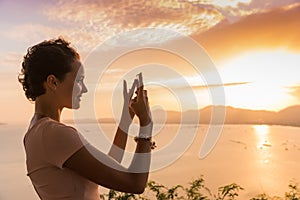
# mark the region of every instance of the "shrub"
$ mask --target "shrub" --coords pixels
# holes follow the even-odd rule
[[[149,181],[145,191],[148,191],[140,195],[118,192],[119,191],[110,190],[107,194],[103,194],[99,197],[104,200],[106,199],[111,200],[150,200],[154,199],[147,197],[146,193],[149,193],[158,200],[221,200],[235,200],[239,196],[239,192],[245,189],[239,185],[235,183],[219,187],[216,194],[212,194],[209,188],[205,187],[204,178],[201,176],[195,180],[191,181],[186,189],[181,185],[176,185],[169,188],[165,186],[154,181]],[[300,190],[297,183],[293,180],[288,186],[289,190],[285,194],[284,198],[279,197],[275,196],[272,197],[264,193],[256,196],[249,200],[300,200]]]

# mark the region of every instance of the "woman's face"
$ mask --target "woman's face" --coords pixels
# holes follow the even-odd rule
[[[80,107],[80,103],[82,94],[87,92],[87,89],[83,81],[84,79],[84,70],[82,65],[80,61],[79,60],[75,60],[72,64],[72,71],[68,73],[67,73],[64,80],[58,84],[57,91],[58,95],[57,96],[61,106],[62,107],[77,109]]]

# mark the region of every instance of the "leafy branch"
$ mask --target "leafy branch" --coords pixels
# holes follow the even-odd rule
[[[152,180],[147,183],[146,192],[140,195],[119,192],[114,190],[110,190],[107,194],[101,194],[100,197],[103,200],[148,200],[152,199],[161,200],[236,200],[239,195],[239,192],[245,189],[239,185],[235,183],[219,187],[216,194],[212,194],[210,189],[205,186],[205,179],[201,176],[195,180],[191,181],[186,188],[181,185],[176,185],[169,188]],[[264,193],[256,196],[249,200],[300,200],[300,190],[297,182],[292,181],[288,186],[289,190],[285,194],[283,198],[276,196],[272,197]],[[150,193],[151,198],[147,197]]]

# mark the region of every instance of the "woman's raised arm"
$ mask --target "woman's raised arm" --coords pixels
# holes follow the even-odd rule
[[[136,140],[137,144],[134,156],[130,165],[127,169],[111,157],[101,152],[97,149],[90,145],[84,146],[70,157],[64,164],[64,166],[76,172],[86,178],[102,186],[119,191],[131,193],[141,193],[144,191],[148,178],[151,156],[152,141],[151,140],[153,123],[152,122],[148,101],[147,92],[143,90],[143,86],[140,82],[137,92],[137,96],[130,102],[130,107],[138,117],[140,121],[140,128],[139,135]]]
[[[138,81],[136,78],[128,92],[127,88],[127,84],[125,80],[123,82],[123,100],[124,100],[122,112],[120,120],[120,123],[117,129],[113,142],[113,144],[110,149],[108,155],[109,155],[113,158],[120,163],[122,161],[124,154],[124,149],[125,151],[128,135],[128,131],[133,119],[135,114],[133,110],[129,107],[131,100],[132,102],[132,97],[134,93],[134,91],[137,85]]]

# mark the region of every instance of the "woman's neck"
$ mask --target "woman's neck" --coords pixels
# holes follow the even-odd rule
[[[50,102],[46,100],[48,99],[40,97],[42,98],[40,98],[38,97],[35,102],[35,115],[42,117],[48,117],[56,121],[60,122],[60,118],[62,109],[56,106],[54,102]]]

